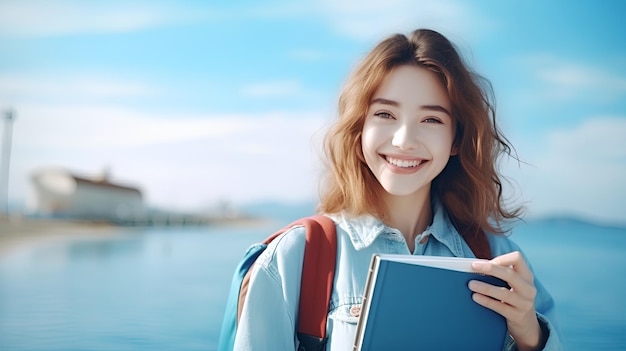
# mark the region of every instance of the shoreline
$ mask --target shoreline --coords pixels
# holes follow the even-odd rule
[[[28,218],[20,216],[0,217],[0,256],[3,256],[19,248],[59,241],[76,240],[89,240],[107,238],[128,234],[128,232],[136,229],[145,228],[145,226],[124,226],[102,221],[94,221],[63,219],[37,218]],[[266,218],[246,217],[236,218],[213,218],[209,224],[197,225],[201,227],[212,227],[216,226],[227,227],[237,226],[244,227],[268,225],[272,221]],[[175,228],[180,227],[175,224],[166,227]]]
[[[36,219],[17,217],[12,217],[8,218],[0,218],[0,257],[21,247],[56,241],[78,239],[83,240],[96,239],[115,236],[122,234],[122,228],[108,223],[51,219]]]

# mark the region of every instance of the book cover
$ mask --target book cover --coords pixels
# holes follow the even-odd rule
[[[373,255],[364,294],[363,304],[355,338],[354,350],[462,350],[475,350],[488,351],[502,350],[507,331],[505,319],[500,315],[474,302],[471,297],[472,293],[467,285],[470,280],[480,280],[495,285],[506,286],[505,282],[497,278],[474,273],[470,264],[477,259],[424,256],[401,255]]]

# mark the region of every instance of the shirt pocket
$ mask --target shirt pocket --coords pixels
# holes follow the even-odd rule
[[[358,323],[359,318],[361,310],[361,305],[362,299],[356,299],[356,301],[351,302],[342,304],[335,308],[329,312],[329,318],[333,319],[336,322],[345,323],[355,325]]]

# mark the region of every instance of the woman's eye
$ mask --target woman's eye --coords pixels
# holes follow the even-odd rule
[[[424,122],[429,123],[436,123],[440,124],[442,123],[440,119],[433,117],[429,117],[424,120]]]
[[[383,111],[373,114],[377,117],[383,118],[386,119],[390,119],[395,118],[390,113]]]

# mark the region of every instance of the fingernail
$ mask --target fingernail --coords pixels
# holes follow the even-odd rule
[[[486,268],[488,264],[487,262],[483,261],[476,261],[472,262],[472,268],[476,269],[477,270],[482,270]]]
[[[474,293],[473,295],[472,293],[472,298],[475,302],[479,303],[480,301],[480,299],[479,294]]]
[[[475,280],[471,280],[470,282],[469,280],[468,286],[470,290],[475,290],[473,289],[477,288],[477,284],[478,284]]]

